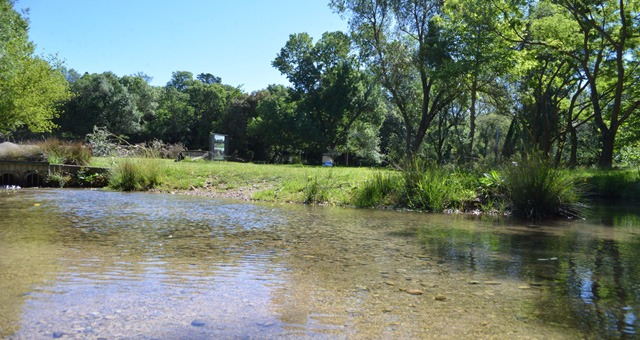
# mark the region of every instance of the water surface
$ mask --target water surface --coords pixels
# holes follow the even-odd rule
[[[632,210],[595,209],[588,220],[529,225],[465,216],[248,203],[187,196],[78,190],[22,190],[14,193],[0,192],[0,337],[13,339],[54,338],[270,338],[277,337],[386,338],[431,337],[466,338],[486,337],[533,338],[634,337],[639,325],[637,320],[640,268],[638,215]]]

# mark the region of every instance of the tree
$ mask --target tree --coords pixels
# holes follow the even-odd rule
[[[107,72],[99,74],[84,74],[79,80],[72,84],[73,97],[66,103],[64,112],[58,121],[62,131],[68,133],[77,138],[84,138],[86,134],[91,133],[94,126],[104,127],[113,134],[129,136],[140,132],[142,113],[137,110],[134,98],[116,75],[111,72]]]
[[[120,83],[124,86],[126,90],[129,94],[136,110],[140,116],[141,132],[147,132],[149,122],[153,121],[156,117],[156,113],[160,93],[159,89],[150,85],[149,82],[151,78],[143,73],[139,73],[131,76],[124,76],[120,79]]]
[[[194,108],[189,105],[189,95],[180,91],[174,87],[170,86],[165,86],[162,90],[160,97],[155,119],[149,123],[149,131],[154,137],[170,143],[182,143],[189,146],[193,139],[193,128],[195,120],[194,112]]]
[[[248,135],[257,160],[263,156],[270,162],[288,162],[291,157],[300,156],[305,147],[301,134],[309,131],[306,119],[298,115],[297,102],[291,99],[291,91],[281,85],[270,85],[267,89],[267,93],[259,102],[256,109],[257,116],[249,120],[248,129]]]
[[[637,96],[640,79],[637,59],[640,42],[640,0],[589,1],[548,0],[537,4],[547,15],[534,19],[531,24],[535,33],[528,36],[521,35],[521,40],[528,44],[545,46],[562,56],[578,68],[582,76],[586,79],[595,123],[599,129],[602,148],[598,163],[600,167],[608,168],[612,166],[616,137],[619,130],[633,116],[640,110],[640,100]]]
[[[407,156],[411,158],[419,152],[428,130],[436,116],[445,110],[455,99],[460,90],[457,80],[459,73],[456,63],[452,57],[451,48],[455,45],[448,40],[438,19],[441,13],[441,2],[428,0],[332,0],[331,5],[337,12],[349,15],[349,22],[362,57],[373,71],[386,89],[402,118],[405,129],[405,147]]]
[[[445,2],[443,13],[443,24],[455,43],[456,49],[452,52],[459,63],[464,76],[461,80],[469,94],[469,123],[467,143],[465,152],[467,160],[473,157],[474,144],[476,135],[476,120],[478,116],[478,108],[482,101],[486,105],[499,106],[504,100],[506,91],[504,91],[503,79],[515,65],[515,52],[514,44],[500,35],[504,30],[503,23],[500,19],[500,7],[491,2],[472,0],[453,0]]]
[[[295,34],[291,36],[272,64],[286,75],[293,86],[295,96],[291,99],[299,101],[298,108],[312,128],[304,134],[309,146],[308,152],[320,153],[344,147],[348,144],[352,127],[356,124],[374,124],[378,128],[381,123],[380,106],[380,91],[375,81],[367,71],[363,70],[352,52],[352,44],[349,36],[341,32],[326,32],[316,44],[307,33]]]
[[[194,124],[192,128],[193,138],[193,147],[200,148],[208,148],[209,144],[209,136],[211,132],[219,132],[220,123],[227,111],[228,101],[227,103],[228,95],[226,89],[223,85],[216,83],[209,84],[207,83],[196,82],[185,91],[189,96],[189,104],[194,110]]]
[[[213,75],[209,73],[199,73],[196,78],[205,84],[221,84],[222,82],[221,78]]]
[[[60,72],[56,70],[46,61],[34,55],[34,46],[28,39],[28,22],[13,9],[13,1],[7,0],[0,0],[0,134],[10,133],[21,127],[25,127],[34,132],[43,132],[50,131],[56,126],[52,121],[58,114],[58,105],[69,97],[68,83]]]

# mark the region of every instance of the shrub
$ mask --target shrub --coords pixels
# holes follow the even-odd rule
[[[580,213],[581,186],[568,171],[554,168],[544,161],[534,158],[506,168],[505,182],[507,198],[513,215],[519,218],[534,219],[563,216],[568,217],[578,217]]]
[[[46,180],[48,185],[61,188],[65,187],[68,183],[72,181],[72,179],[70,175],[66,173],[60,172],[50,172]]]
[[[92,173],[85,168],[81,168],[76,174],[75,179],[76,184],[81,187],[105,187],[108,183],[108,176],[102,173],[96,172]]]
[[[94,126],[93,133],[87,134],[86,137],[87,142],[91,145],[92,150],[95,155],[99,157],[104,157],[115,156],[117,148],[117,143],[113,142],[114,135],[105,128]]]
[[[504,209],[506,197],[506,190],[507,190],[504,176],[495,170],[491,170],[478,179],[479,185],[478,189],[480,201],[482,205],[481,207],[482,211],[489,212],[503,211]]]
[[[151,159],[125,159],[117,164],[112,170],[109,182],[110,187],[117,190],[130,191],[139,191],[151,189],[160,184],[160,180],[161,168],[160,163]]]

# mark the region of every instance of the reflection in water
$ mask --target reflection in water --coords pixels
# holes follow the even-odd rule
[[[83,337],[94,338],[250,338],[299,337],[417,338],[434,336],[454,338],[521,337],[561,338],[634,335],[637,329],[639,268],[637,217],[614,217],[611,228],[585,221],[532,227],[472,219],[457,215],[439,215],[298,206],[275,206],[169,195],[72,190],[25,190],[0,197],[0,337],[21,338]]]
[[[453,263],[458,270],[469,270],[479,273],[491,272],[498,276],[527,282],[536,287],[542,287],[552,293],[538,303],[539,318],[551,322],[571,324],[592,334],[610,337],[634,336],[640,326],[636,317],[640,304],[640,292],[638,284],[640,280],[640,219],[635,211],[626,212],[618,210],[616,216],[612,216],[610,210],[595,211],[586,221],[559,223],[549,226],[530,226],[526,228],[511,226],[488,228],[452,228],[448,226],[428,226],[420,229],[419,236],[428,251],[436,253],[441,258]],[[606,221],[604,227],[597,222]]]

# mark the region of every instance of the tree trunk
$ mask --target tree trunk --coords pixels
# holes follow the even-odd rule
[[[502,154],[503,158],[506,159],[510,158],[515,152],[515,141],[516,117],[514,117],[510,125],[509,129],[505,138],[504,147],[503,145]]]
[[[598,164],[600,168],[608,169],[612,168],[614,148],[615,138],[615,132],[611,130],[601,130],[602,140],[602,149],[599,160]]]
[[[469,138],[467,149],[467,161],[470,162],[473,157],[473,150],[475,134],[476,124],[476,113],[477,91],[477,80],[474,78],[471,85],[471,95],[470,118],[470,122],[469,126],[470,130],[468,140]]]
[[[570,141],[571,143],[569,164],[570,167],[575,167],[577,164],[577,156],[578,142],[577,133],[576,129],[572,126],[569,130],[570,134]]]

